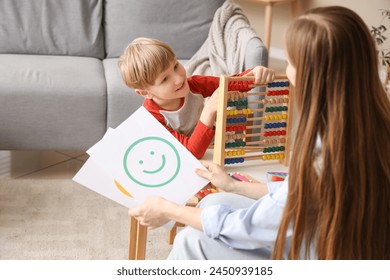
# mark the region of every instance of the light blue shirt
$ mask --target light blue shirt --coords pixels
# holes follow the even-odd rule
[[[212,238],[217,238],[230,247],[237,249],[252,250],[268,248],[271,251],[277,236],[278,230],[285,205],[288,191],[288,177],[283,181],[267,183],[269,193],[260,199],[254,202],[249,208],[243,209],[235,209],[226,205],[220,205],[206,206],[203,210],[201,216],[203,226],[203,230],[206,235]],[[287,237],[288,245],[293,230],[289,229],[287,233]]]

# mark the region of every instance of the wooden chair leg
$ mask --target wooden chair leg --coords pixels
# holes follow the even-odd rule
[[[136,255],[137,234],[137,220],[131,217],[130,220],[130,224],[129,243],[129,254],[128,256],[129,260],[134,260]]]
[[[180,227],[184,227],[185,225],[181,223],[176,222],[174,226],[172,228],[168,233],[168,244],[171,245],[173,244],[175,237],[177,233],[177,228]]]
[[[174,240],[175,237],[177,232],[177,228],[176,224],[175,224],[172,229],[168,232],[168,244],[171,245],[173,244]]]
[[[147,233],[147,227],[140,225],[138,221],[135,218],[131,217],[130,222],[129,246],[129,257],[128,255],[129,260],[144,260],[145,258],[146,253]]]
[[[168,233],[168,244],[171,245],[173,244],[175,237],[177,233],[177,228],[180,227],[184,227],[185,225],[181,223],[176,222],[172,228]],[[186,204],[186,206],[195,207],[199,202],[199,198],[195,196],[194,196],[188,200]]]

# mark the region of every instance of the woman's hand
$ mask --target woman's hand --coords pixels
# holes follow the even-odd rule
[[[262,183],[243,182],[235,180],[231,177],[218,165],[214,163],[207,161],[200,161],[207,169],[207,171],[199,169],[195,170],[196,174],[204,178],[209,180],[219,191],[223,191],[228,192],[239,194],[253,199],[258,199],[268,193],[268,189],[266,184]]]
[[[159,227],[163,225],[169,221],[169,212],[173,208],[177,206],[176,204],[165,199],[161,197],[155,196],[151,196],[146,198],[142,204],[135,208],[129,209],[129,215],[137,219],[140,223],[140,224],[148,227],[152,229]]]
[[[249,72],[244,76],[255,76],[255,79],[254,84],[264,84],[273,81],[275,77],[275,73],[273,70],[263,66],[256,66]]]
[[[201,217],[201,213],[202,209],[194,207],[179,205],[173,202],[167,200],[161,197],[155,196],[151,196],[146,198],[144,202],[136,208],[129,209],[129,215],[133,217],[138,220],[140,224],[146,226],[150,229],[153,229],[161,226],[165,224],[170,220],[176,221],[184,224],[189,225],[199,230],[202,230]]]
[[[207,171],[199,169],[195,170],[196,174],[210,181],[212,185],[213,185],[218,188],[217,189],[228,192],[234,192],[235,190],[234,186],[235,184],[235,180],[230,177],[220,166],[214,163],[207,161],[201,161],[201,162],[207,169]]]

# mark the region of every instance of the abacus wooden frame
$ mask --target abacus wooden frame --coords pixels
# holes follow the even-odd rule
[[[213,162],[221,166],[225,166],[225,154],[226,132],[227,122],[226,123],[227,116],[228,92],[228,86],[229,82],[246,81],[253,81],[255,77],[251,76],[232,77],[221,75],[220,80],[217,112],[216,125],[216,131],[214,143],[214,147]],[[284,135],[285,141],[284,146],[285,144],[284,158],[278,161],[284,165],[288,165],[289,161],[290,147],[290,136],[292,117],[292,101],[291,86],[287,86],[289,91],[287,106],[288,110],[286,122],[286,134]],[[253,151],[261,152],[264,147],[256,146],[256,145],[249,148]],[[288,80],[286,75],[276,75],[275,80]],[[267,84],[259,84],[252,87],[266,87],[266,91],[260,94],[265,95],[268,90]],[[245,159],[261,159],[261,156],[251,156],[253,157],[244,156]],[[264,125],[264,121],[262,121],[262,125]]]

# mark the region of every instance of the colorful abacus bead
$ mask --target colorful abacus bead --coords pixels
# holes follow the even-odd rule
[[[246,142],[244,141],[236,141],[234,142],[229,142],[225,143],[225,148],[235,148],[244,147],[246,146]]]
[[[274,147],[266,147],[263,149],[263,153],[270,153],[284,151],[285,149],[285,147],[283,146],[276,146]]]
[[[270,160],[283,159],[284,157],[284,153],[279,153],[277,154],[272,154],[262,155],[262,159],[265,160]]]
[[[286,127],[287,126],[286,122],[279,122],[275,123],[265,123],[264,125],[264,129],[282,128]]]
[[[229,158],[225,159],[224,163],[227,164],[233,164],[242,163],[244,162],[244,158]]]
[[[289,86],[289,82],[287,81],[275,81],[277,82],[272,82],[268,83],[268,87],[270,88],[279,87],[285,87]]]

